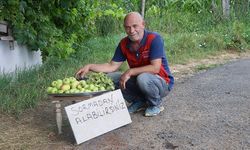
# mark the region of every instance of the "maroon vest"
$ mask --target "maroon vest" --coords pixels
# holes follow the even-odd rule
[[[149,34],[147,35],[146,44],[141,46],[138,51],[138,53],[131,51],[128,46],[129,41],[128,37],[122,39],[120,45],[122,52],[127,59],[128,64],[130,68],[140,67],[143,66],[150,65],[150,56],[149,58],[151,44],[156,35],[153,34]],[[166,71],[163,66],[162,64],[159,73],[156,73],[160,76],[168,83],[170,82],[170,80]]]

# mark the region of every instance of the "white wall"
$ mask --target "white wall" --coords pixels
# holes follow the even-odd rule
[[[10,50],[10,48],[9,41],[1,41],[0,39],[0,74],[5,73],[10,73],[16,70],[17,69],[21,69],[28,68],[35,65],[41,65],[42,63],[41,51],[30,51],[24,46],[18,45],[16,41],[14,43],[14,50]]]

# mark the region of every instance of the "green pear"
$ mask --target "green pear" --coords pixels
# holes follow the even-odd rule
[[[79,92],[85,92],[85,89],[83,88],[79,90],[81,91]]]
[[[79,81],[76,80],[72,82],[71,85],[71,89],[76,89],[79,84]]]
[[[53,87],[48,87],[47,89],[47,93],[52,93]]]
[[[89,87],[90,90],[93,90],[95,88],[94,84],[90,84]]]
[[[74,93],[80,93],[80,90],[78,89],[76,89],[75,88]]]
[[[87,89],[85,89],[85,92],[91,92],[91,90]]]
[[[60,89],[63,84],[63,82],[57,81],[56,88],[59,89]]]
[[[105,87],[102,86],[98,89],[101,91],[105,91],[106,90]]]
[[[97,92],[98,91],[98,87],[94,87],[92,90],[93,92]]]
[[[63,83],[63,80],[59,79],[55,81],[57,81],[57,83]]]
[[[70,92],[70,90],[68,90],[63,93],[69,94]]]
[[[73,83],[75,81],[77,81],[75,77],[69,77],[70,82]]]
[[[57,88],[53,87],[53,89],[51,91],[52,94],[54,94],[58,92]]]
[[[61,93],[60,94],[64,93],[64,91],[59,89],[57,92],[57,93]]]
[[[51,84],[52,87],[56,87],[57,83],[57,81],[53,81]]]
[[[75,93],[75,89],[71,89],[70,88],[69,93]]]
[[[68,78],[64,78],[63,81],[64,84],[70,84],[70,79]]]
[[[80,84],[78,84],[77,87],[77,89],[80,89],[78,90],[82,89],[82,85]]]
[[[87,83],[84,87],[85,89],[89,89],[89,85]]]
[[[70,85],[68,84],[63,84],[60,89],[65,92],[66,91],[70,90]]]
[[[84,80],[80,80],[82,81],[79,81],[83,88],[86,84],[86,81]]]

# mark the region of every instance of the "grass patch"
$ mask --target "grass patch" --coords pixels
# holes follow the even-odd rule
[[[202,64],[200,65],[199,65],[195,67],[195,71],[199,71],[211,69],[216,67],[220,65],[218,64]]]
[[[197,58],[201,59],[205,58],[209,55],[215,55],[216,52],[222,49],[224,44],[223,41],[220,36],[214,33],[201,33],[199,34],[195,32],[191,33],[188,33],[171,35],[163,34],[163,36],[165,43],[165,47],[170,63],[175,64],[183,64],[187,63],[190,59]]]

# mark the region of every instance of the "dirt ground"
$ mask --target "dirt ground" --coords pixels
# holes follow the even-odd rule
[[[75,143],[74,137],[69,124],[65,116],[65,112],[63,112],[64,117],[63,134],[61,135],[57,135],[57,131],[55,119],[54,106],[49,100],[45,100],[39,104],[39,106],[34,109],[28,110],[21,115],[19,119],[14,118],[14,117],[4,113],[0,113],[0,150],[10,150],[15,149],[26,150],[30,150],[37,149],[46,150],[77,149],[81,149]],[[250,58],[250,53],[249,51],[246,53],[228,52],[224,52],[219,55],[215,56],[210,56],[209,58],[201,60],[194,60],[184,65],[174,65],[170,66],[176,80],[189,77],[197,71],[197,67],[201,66],[205,66],[207,67],[220,64],[223,64],[230,61],[242,58]],[[112,139],[109,144],[112,145],[112,143],[116,143],[117,147],[108,148],[108,147],[103,149],[119,149],[119,144],[121,145],[124,143],[119,143],[119,139],[114,138],[116,133],[117,132],[107,135]],[[171,145],[171,143],[167,143],[170,149],[175,149],[174,145]],[[164,138],[162,133],[157,136]],[[150,148],[154,149],[153,147]]]

